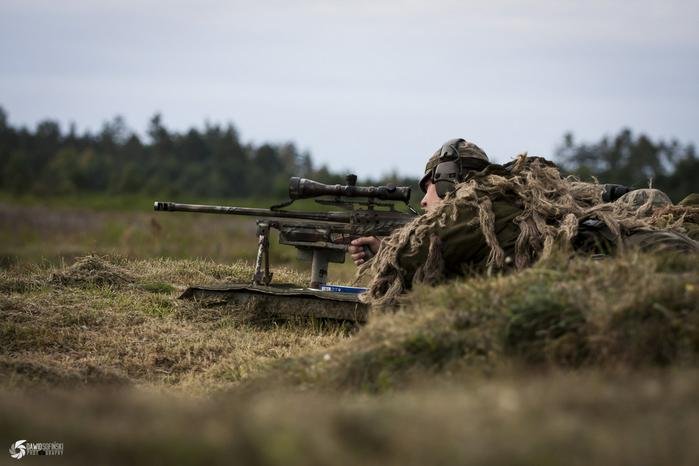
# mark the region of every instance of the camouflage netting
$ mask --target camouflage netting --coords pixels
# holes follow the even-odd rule
[[[665,230],[686,249],[697,250],[697,244],[684,236],[685,210],[665,207],[653,216],[653,208],[665,205],[663,196],[651,193],[642,198],[635,194],[628,202],[606,203],[602,202],[603,186],[597,183],[582,182],[572,177],[562,177],[556,165],[544,159],[519,155],[508,169],[499,165],[492,165],[480,172],[474,172],[436,208],[419,217],[383,240],[377,256],[359,269],[358,277],[369,277],[369,290],[360,297],[364,302],[377,305],[391,304],[415,282],[434,284],[444,279],[445,264],[439,232],[455,224],[459,213],[465,209],[475,212],[469,225],[478,227],[490,251],[484,267],[490,272],[511,267],[521,269],[550,256],[554,249],[570,249],[582,222],[589,219],[603,222],[619,250],[623,250],[631,232]],[[522,209],[522,213],[513,219],[519,230],[512,254],[506,254],[496,235],[493,201],[505,200]],[[428,248],[427,259],[419,264],[413,274],[403,266],[400,258],[414,256],[424,248]]]
[[[695,204],[690,204],[668,205],[660,208],[652,212],[651,216],[653,224],[661,228],[673,227],[679,223],[687,235],[695,241],[699,241],[699,203],[696,203],[695,197]]]

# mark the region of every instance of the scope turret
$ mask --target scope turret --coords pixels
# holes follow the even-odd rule
[[[386,186],[355,186],[351,184],[345,185],[336,184],[330,185],[299,177],[291,177],[289,183],[289,198],[292,200],[312,198],[322,196],[340,196],[354,198],[359,197],[390,201],[402,201],[407,204],[410,200],[411,191],[411,187],[394,186],[390,185]]]

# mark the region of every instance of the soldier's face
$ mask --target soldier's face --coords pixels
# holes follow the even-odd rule
[[[429,211],[441,203],[442,199],[438,195],[435,186],[431,181],[427,181],[426,186],[426,193],[422,199],[420,204],[423,210]]]

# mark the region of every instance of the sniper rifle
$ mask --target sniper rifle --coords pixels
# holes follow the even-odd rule
[[[256,217],[258,246],[252,284],[268,286],[272,279],[269,262],[269,239],[270,229],[279,230],[279,243],[296,247],[302,260],[311,260],[311,274],[310,289],[320,289],[327,281],[329,262],[343,263],[349,243],[354,239],[365,236],[386,236],[414,219],[417,213],[409,204],[411,188],[396,186],[356,186],[356,175],[347,175],[347,185],[330,185],[299,177],[291,177],[289,183],[289,200],[268,209],[227,206],[185,204],[170,202],[154,202],[154,211],[208,213],[217,214],[251,216]],[[337,207],[343,210],[323,212],[283,210],[298,199],[314,199],[317,204]],[[397,211],[394,205],[403,201],[409,212]],[[372,254],[366,246],[365,252],[367,259]]]

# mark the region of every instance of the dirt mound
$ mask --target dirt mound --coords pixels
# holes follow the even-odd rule
[[[109,259],[95,255],[89,255],[80,258],[71,266],[60,271],[53,273],[49,279],[50,283],[65,286],[72,286],[90,284],[120,286],[126,285],[135,282],[135,277],[127,271],[109,261]]]

